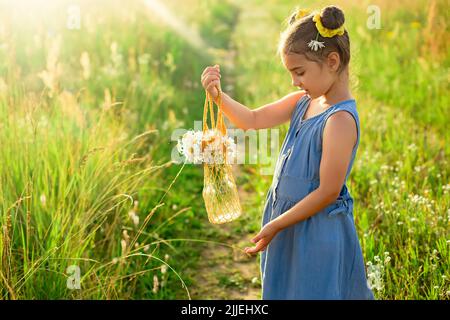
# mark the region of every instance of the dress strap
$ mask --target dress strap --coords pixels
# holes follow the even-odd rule
[[[307,104],[308,99],[306,94],[305,94],[297,101],[296,106],[292,115],[291,116],[291,128],[294,124],[296,125],[300,122],[304,112],[304,110]]]

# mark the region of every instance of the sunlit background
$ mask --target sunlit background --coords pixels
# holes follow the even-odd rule
[[[241,218],[226,225],[217,226],[209,224],[201,195],[203,180],[202,166],[181,166],[171,162],[171,153],[175,145],[171,134],[178,128],[193,128],[195,120],[201,120],[205,95],[199,79],[204,68],[217,63],[221,65],[223,91],[250,108],[255,108],[279,98],[295,90],[276,53],[277,40],[286,18],[298,4],[314,10],[330,3],[322,1],[261,0],[233,1],[206,0],[88,1],[34,0],[0,1],[0,117],[0,298],[5,299],[260,299],[259,258],[245,258],[240,250],[259,229],[265,197],[273,177],[260,174],[262,164],[235,167],[244,214]],[[367,267],[368,280],[378,299],[450,299],[450,226],[448,145],[449,96],[448,1],[333,1],[344,10],[352,48],[351,83],[361,121],[361,142],[348,185],[355,202],[355,220]],[[381,27],[373,30],[367,26],[369,4],[377,6],[381,14]],[[282,139],[288,128],[287,124],[279,127]]]

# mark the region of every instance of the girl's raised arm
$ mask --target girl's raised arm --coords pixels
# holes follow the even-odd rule
[[[233,123],[240,128],[245,130],[252,129],[258,130],[259,129],[275,127],[284,123],[290,120],[292,113],[295,108],[297,101],[306,93],[303,91],[297,91],[287,95],[280,99],[252,110],[245,106],[234,100],[226,94],[222,92],[222,109],[224,113],[230,120]]]
[[[286,122],[291,118],[292,113],[294,110],[297,102],[305,93],[305,91],[301,90],[289,94],[278,100],[274,102],[265,105],[253,110],[252,111],[254,115],[254,129],[258,129],[269,128],[277,126]]]
[[[224,92],[221,93],[222,103],[222,110],[229,120],[239,128],[244,130],[269,128],[277,126],[286,122],[290,119],[297,102],[306,92],[301,90],[289,94],[278,100],[260,107],[252,110],[233,99]],[[201,79],[203,87],[211,94],[215,101],[218,96],[217,87],[221,90],[220,81],[221,76],[219,66],[217,65],[205,68],[202,75]]]

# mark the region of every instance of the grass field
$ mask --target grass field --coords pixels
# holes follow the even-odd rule
[[[206,244],[223,248],[237,247],[237,239],[247,239],[258,231],[265,197],[273,176],[261,174],[262,164],[239,165],[237,177],[245,215],[225,226],[209,225],[202,198],[203,174],[201,166],[175,164],[170,159],[176,144],[171,134],[178,128],[194,128],[194,121],[201,121],[205,94],[200,82],[200,74],[207,65],[221,64],[223,91],[250,108],[255,108],[293,91],[290,78],[276,55],[276,44],[285,18],[299,2],[263,0],[234,1],[202,0],[136,1],[105,1],[43,1],[40,5],[25,0],[14,2],[0,0],[0,236],[0,298],[8,299],[199,299],[212,297],[190,294],[190,287],[219,285],[226,298],[230,287],[259,286],[259,279],[250,283],[214,273],[220,282],[199,284],[195,274],[212,272],[199,263]],[[449,117],[449,48],[448,1],[359,1],[333,1],[344,9],[351,42],[352,92],[356,98],[361,124],[361,142],[348,185],[355,202],[354,215],[370,281],[377,299],[450,299],[450,246]],[[381,14],[381,29],[369,29],[366,24],[369,4],[378,6]],[[317,8],[330,3],[305,1],[305,7]],[[283,139],[289,124],[279,127]],[[69,282],[79,273],[80,283]]]

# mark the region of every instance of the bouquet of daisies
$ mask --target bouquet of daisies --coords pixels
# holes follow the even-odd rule
[[[237,189],[231,169],[231,164],[235,163],[237,150],[236,145],[233,138],[227,136],[227,130],[223,118],[221,107],[221,93],[219,89],[217,122],[214,121],[214,102],[207,91],[204,108],[203,121],[203,131],[195,131],[191,130],[185,133],[178,141],[177,148],[180,154],[184,156],[186,162],[197,164],[203,163],[204,167],[204,186],[202,194],[210,223],[218,224],[228,222],[238,218],[241,214],[241,208]],[[208,104],[211,117],[211,124],[212,130],[208,128],[207,122]]]
[[[203,163],[212,164],[228,164],[235,163],[237,146],[232,138],[222,134],[218,129],[210,129],[205,131],[200,131],[188,130],[178,141],[177,148],[179,153],[185,158],[186,163],[199,164]]]

